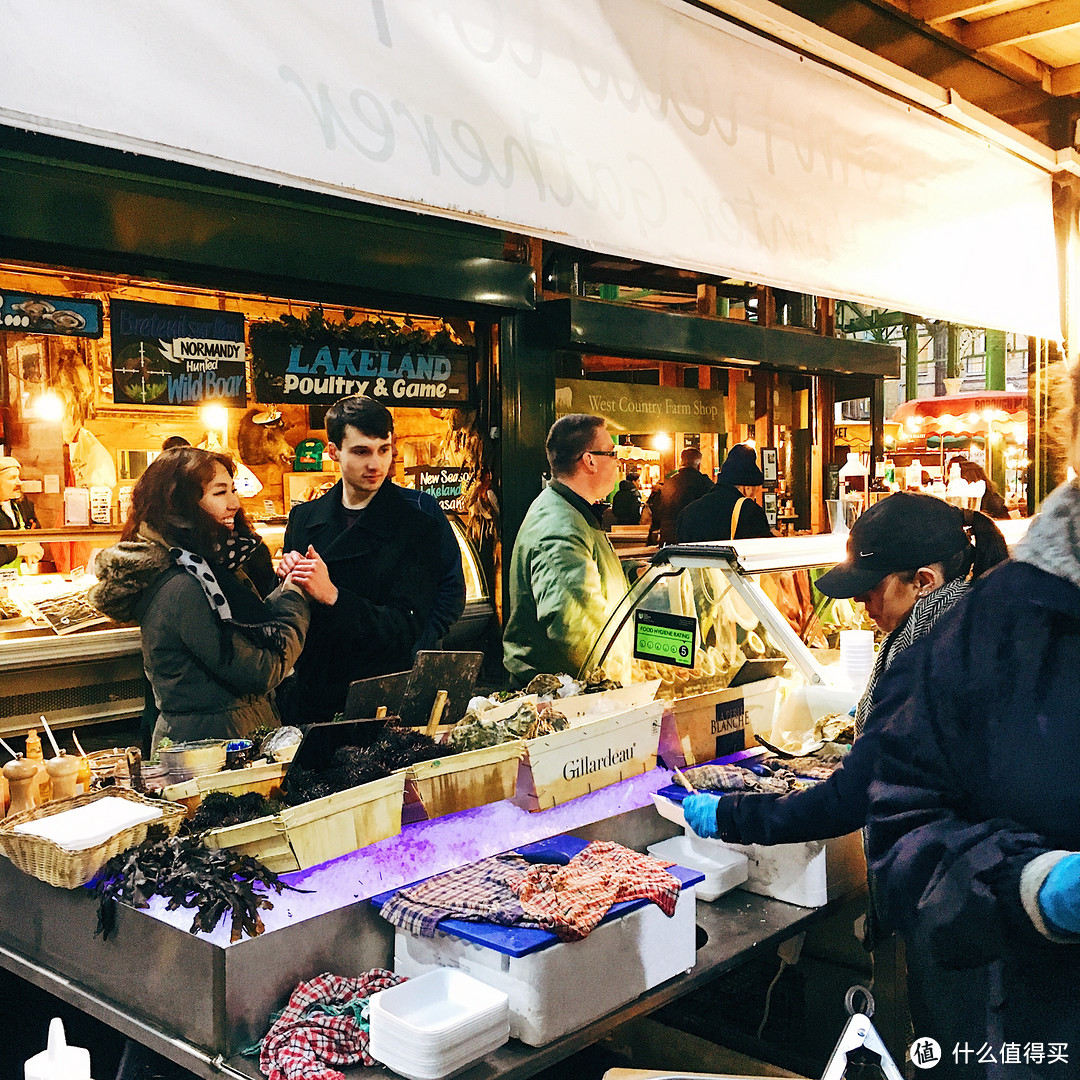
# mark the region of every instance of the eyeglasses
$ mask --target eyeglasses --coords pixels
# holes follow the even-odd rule
[[[609,450],[597,450],[591,449],[583,452],[581,456],[583,457],[586,453],[595,456],[617,457],[617,450],[613,449]]]

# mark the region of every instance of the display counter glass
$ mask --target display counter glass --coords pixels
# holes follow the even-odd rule
[[[838,630],[867,625],[861,607],[850,601],[830,601],[812,588],[812,579],[844,558],[845,536],[831,535],[717,542],[665,547],[658,552],[610,618],[586,662],[583,671],[602,666],[606,675],[625,684],[662,679],[660,694],[679,698],[779,675],[792,684],[815,684],[829,681],[829,668],[837,659]],[[674,650],[665,656],[665,640],[674,644]]]

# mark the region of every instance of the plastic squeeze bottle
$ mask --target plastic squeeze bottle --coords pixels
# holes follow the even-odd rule
[[[43,805],[51,799],[51,781],[45,765],[41,741],[36,729],[31,729],[26,738],[26,760],[33,762],[38,769],[37,784],[35,791],[35,805]]]
[[[47,1049],[26,1061],[24,1065],[24,1080],[91,1080],[90,1052],[86,1048],[67,1046],[62,1019],[54,1018],[50,1021]]]

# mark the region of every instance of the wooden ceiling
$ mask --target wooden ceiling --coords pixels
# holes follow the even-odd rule
[[[1075,145],[1080,102],[1080,0],[803,0],[775,0],[777,7],[797,15],[945,89],[953,90],[966,100],[1010,124],[1055,150]],[[733,5],[723,1],[697,0],[702,6],[732,13]]]

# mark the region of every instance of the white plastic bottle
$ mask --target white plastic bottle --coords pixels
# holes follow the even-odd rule
[[[865,510],[867,505],[867,497],[869,486],[869,471],[863,463],[859,454],[855,452],[848,452],[846,464],[839,470],[840,493],[843,500],[858,504],[858,512]]]
[[[67,1046],[62,1019],[52,1018],[49,1029],[47,1049],[26,1061],[24,1065],[24,1080],[91,1080],[90,1052],[86,1048]]]

